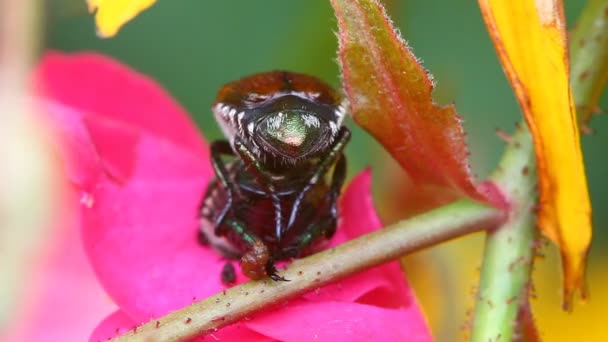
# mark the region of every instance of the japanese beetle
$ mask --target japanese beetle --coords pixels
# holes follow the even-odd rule
[[[227,257],[241,260],[242,273],[255,280],[267,275],[274,280],[286,280],[278,275],[274,262],[306,255],[320,248],[335,232],[338,217],[337,202],[345,177],[346,163],[343,150],[350,137],[350,132],[342,123],[346,110],[346,105],[332,88],[317,78],[283,70],[253,75],[227,84],[220,89],[213,107],[213,112],[227,139],[213,142],[211,146],[211,158],[216,177],[208,186],[200,210],[200,240],[210,245]],[[327,182],[326,177],[332,167],[331,179]],[[223,156],[233,157],[225,163]]]

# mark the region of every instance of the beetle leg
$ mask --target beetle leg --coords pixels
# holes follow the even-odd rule
[[[330,215],[306,228],[306,232],[302,234],[288,247],[283,249],[281,257],[286,258],[291,258],[298,257],[301,251],[307,247],[322,234],[326,236],[335,232],[336,222],[336,218]]]
[[[339,135],[332,148],[325,158],[321,162],[307,183],[294,201],[288,222],[287,229],[291,228],[294,223],[301,204],[307,192],[312,188],[334,163],[338,158],[338,160],[334,173],[331,188],[331,192],[336,199],[339,193],[345,177],[346,164],[343,158],[343,150],[350,138],[350,131],[345,127],[341,127]],[[341,163],[343,165],[337,165]]]
[[[231,261],[227,261],[224,265],[224,267],[223,267],[220,275],[222,283],[227,286],[233,285],[236,281],[236,273],[233,265]]]
[[[319,222],[312,224],[306,229],[306,233],[300,236],[288,251],[286,251],[286,257],[297,257],[299,253],[314,241],[322,234],[327,239],[331,238],[334,234],[336,230],[338,217],[337,202],[346,174],[346,158],[342,153],[338,158],[332,175],[332,179],[328,196],[329,214]]]
[[[220,235],[225,217],[232,207],[235,188],[233,181],[229,176],[224,163],[222,159],[222,155],[235,156],[234,152],[227,140],[219,140],[212,143],[211,148],[211,159],[213,168],[218,179],[226,191],[226,203],[217,217],[214,223],[216,235]],[[236,189],[237,193],[238,189]]]
[[[241,261],[241,268],[246,275],[253,279],[259,279],[265,275],[269,276],[273,281],[290,281],[279,275],[273,260],[270,256],[270,252],[267,247],[256,235],[248,231],[243,223],[234,219],[227,219],[224,224],[245,244],[249,247],[249,251],[242,256]]]
[[[271,259],[266,263],[265,268],[266,274],[274,281],[289,281],[291,280],[285,278],[282,276],[278,275],[278,271],[275,266],[274,260]]]
[[[234,233],[245,245],[250,246],[256,241],[261,240],[257,236],[249,231],[243,223],[233,218],[230,218],[225,220],[224,224],[224,228],[227,233],[230,232]]]
[[[282,222],[282,212],[281,203],[275,187],[270,180],[264,169],[253,153],[237,138],[234,143],[234,145],[239,155],[244,162],[248,169],[254,176],[260,185],[266,190],[266,194],[271,198],[275,214],[275,235],[278,241],[281,240],[283,231]]]
[[[333,226],[328,226],[326,230],[323,232],[324,236],[328,239],[332,237],[335,232],[336,228],[336,224],[338,217],[338,212],[337,208],[338,200],[346,175],[346,157],[342,154],[339,158],[334,169],[331,182],[328,201],[329,201],[330,211],[330,218],[332,218],[334,222]]]

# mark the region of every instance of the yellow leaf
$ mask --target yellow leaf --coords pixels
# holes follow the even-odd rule
[[[87,4],[90,12],[96,11],[95,18],[99,36],[104,37],[113,37],[123,25],[141,12],[154,4],[157,0],[87,0]]]
[[[579,131],[569,83],[569,69],[568,50],[562,5],[560,0],[479,0],[480,8],[504,69],[514,89],[528,125],[533,136],[539,177],[540,202],[538,224],[540,230],[560,247],[564,277],[564,307],[569,309],[575,289],[580,289],[582,296],[586,297],[584,279],[586,258],[591,238],[591,210],[579,137]]]

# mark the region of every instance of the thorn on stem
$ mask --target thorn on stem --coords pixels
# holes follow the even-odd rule
[[[497,136],[508,144],[512,142],[512,136],[507,133],[504,131],[498,128],[497,127],[496,132]]]
[[[578,43],[579,47],[581,47],[581,48],[585,46],[586,42],[585,39],[580,39]]]
[[[595,114],[606,114],[607,112],[607,111],[602,109],[601,107],[597,106],[596,106],[592,109],[592,113]]]
[[[582,124],[584,125],[581,125],[580,129],[583,134],[589,135],[594,134],[594,130],[587,125],[586,124]]]

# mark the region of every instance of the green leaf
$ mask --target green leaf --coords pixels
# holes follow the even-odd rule
[[[339,35],[339,60],[341,64],[344,87],[349,100],[354,120],[379,141],[407,172],[415,189],[429,195],[425,198],[434,200],[433,205],[462,196],[492,202],[489,194],[483,193],[473,182],[468,163],[468,155],[463,128],[454,106],[437,106],[432,99],[433,83],[431,77],[412,53],[392,25],[382,6],[376,0],[330,0],[338,19]]]

